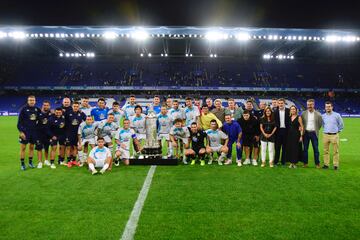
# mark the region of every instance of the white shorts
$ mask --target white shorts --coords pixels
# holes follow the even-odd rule
[[[87,143],[91,145],[95,145],[95,139],[93,138],[89,139],[82,139],[81,145],[83,146]]]
[[[212,147],[210,146],[212,152],[220,152],[220,151],[223,146],[221,144],[220,146]]]
[[[143,139],[146,139],[146,134],[137,133],[136,136],[139,141]]]
[[[178,141],[176,140],[181,140],[184,144],[188,144],[188,140],[189,142],[188,138],[184,138],[176,137],[175,140]]]
[[[130,157],[130,150],[125,150],[127,149],[122,148],[119,146],[118,145],[116,151],[120,151],[120,158],[123,159],[129,159]]]
[[[102,168],[103,167],[105,163],[105,159],[94,159],[95,163],[95,167],[100,168]]]
[[[158,136],[158,140],[161,141],[164,137],[168,142],[170,139],[170,135],[165,133],[159,133]]]

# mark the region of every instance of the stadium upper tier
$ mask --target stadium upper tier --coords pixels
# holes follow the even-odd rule
[[[25,61],[12,64],[4,61],[0,62],[0,86],[119,86],[167,86],[172,87],[176,86],[209,87],[271,87],[294,88],[342,88],[349,89],[360,88],[360,71],[357,63],[348,64],[338,63],[300,63],[296,61],[278,62],[272,62],[256,61],[252,62],[224,60],[179,60],[139,59],[141,60],[115,61],[95,61],[87,60],[72,62],[59,60],[48,62],[43,61],[37,62]]]

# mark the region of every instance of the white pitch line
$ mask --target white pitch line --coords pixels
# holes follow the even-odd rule
[[[126,225],[122,235],[121,240],[133,240],[141,213],[145,201],[151,185],[152,180],[156,167],[154,164],[149,170],[146,178],[143,185],[136,202]]]

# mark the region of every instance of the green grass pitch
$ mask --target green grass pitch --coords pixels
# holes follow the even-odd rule
[[[138,224],[135,239],[342,239],[360,239],[360,119],[345,119],[345,129],[340,138],[348,140],[340,142],[340,171],[314,169],[312,154],[310,154],[310,168],[304,169],[245,167],[239,168],[234,164],[230,166],[158,166]],[[54,170],[47,167],[43,169],[29,169],[24,172],[20,171],[18,135],[16,128],[16,117],[0,117],[0,239],[120,239],[125,226],[148,171],[149,166],[114,167],[112,172],[101,176],[91,176],[86,169],[59,167]],[[319,146],[322,152],[321,140]]]

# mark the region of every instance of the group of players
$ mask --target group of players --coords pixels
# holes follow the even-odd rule
[[[264,129],[260,127],[260,119],[271,106],[260,106],[260,110],[255,111],[251,100],[247,101],[244,109],[236,105],[234,99],[228,99],[228,107],[223,109],[221,100],[217,98],[214,102],[209,97],[202,106],[199,99],[186,98],[184,108],[180,106],[178,101],[169,98],[162,104],[159,96],[155,96],[152,103],[144,108],[137,104],[135,96],[131,95],[125,105],[121,108],[119,102],[113,102],[111,109],[106,106],[105,98],[99,98],[96,107],[89,106],[89,98],[83,97],[80,102],[74,101],[67,97],[62,100],[62,106],[52,109],[49,101],[43,101],[41,109],[36,106],[35,96],[28,96],[27,104],[20,112],[17,125],[20,135],[19,139],[21,147],[20,151],[21,169],[26,170],[25,159],[26,146],[29,145],[28,166],[35,169],[33,163],[34,147],[37,152],[38,163],[37,168],[41,168],[46,165],[53,169],[56,169],[55,158],[58,153],[58,165],[75,166],[83,166],[86,162],[92,174],[102,173],[111,169],[113,165],[118,166],[121,160],[125,165],[129,165],[129,159],[134,157],[143,158],[141,153],[146,135],[146,119],[148,111],[154,111],[157,115],[157,131],[160,144],[166,144],[167,153],[163,154],[164,158],[177,156],[186,164],[194,165],[198,158],[201,166],[205,166],[205,158],[208,157],[208,164],[212,164],[215,155],[219,165],[228,165],[232,163],[232,146],[236,146],[237,165],[248,164],[256,165],[259,151],[260,136]],[[270,139],[275,132],[276,128],[274,125],[266,135]],[[274,99],[271,107],[276,108],[278,101]],[[245,152],[246,159],[242,163],[242,151]],[[274,166],[272,158],[269,166]],[[117,144],[115,150],[113,143]],[[101,168],[100,172],[95,168]],[[45,159],[43,162],[43,151]],[[130,150],[133,145],[133,151]],[[264,160],[262,166],[265,166]]]

